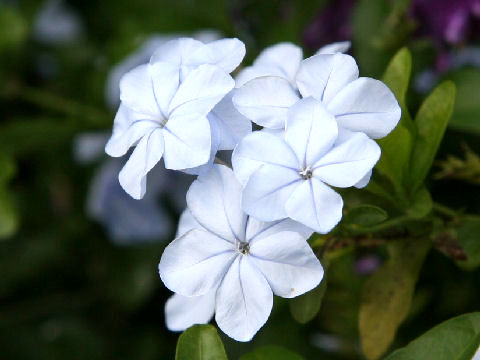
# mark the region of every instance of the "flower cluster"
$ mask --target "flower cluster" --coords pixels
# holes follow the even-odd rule
[[[196,323],[206,323],[214,316],[219,327],[229,336],[239,341],[249,341],[268,319],[273,304],[273,294],[287,298],[298,296],[316,287],[323,279],[323,268],[307,242],[313,232],[328,233],[342,218],[343,200],[333,188],[362,187],[368,183],[373,168],[381,155],[381,149],[374,140],[386,136],[399,122],[401,110],[392,92],[380,81],[360,77],[355,60],[342,52],[348,51],[349,43],[335,43],[322,48],[313,56],[304,60],[302,50],[293,44],[283,43],[265,49],[251,66],[240,71],[235,82],[229,74],[239,65],[245,53],[244,45],[238,39],[223,39],[204,44],[197,40],[182,38],[163,44],[145,65],[141,65],[124,75],[120,83],[120,106],[115,120],[113,134],[105,149],[111,156],[123,156],[131,146],[136,146],[119,176],[120,184],[133,198],[142,198],[146,190],[146,175],[163,156],[166,168],[199,175],[187,191],[187,208],[181,216],[176,239],[166,247],[159,264],[160,277],[166,286],[175,293],[166,303],[166,324],[171,330],[180,331]],[[232,169],[214,162],[216,151],[232,149]],[[252,133],[252,122],[264,128]]]

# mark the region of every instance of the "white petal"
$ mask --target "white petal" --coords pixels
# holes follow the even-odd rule
[[[209,160],[211,149],[211,136],[209,122],[206,117],[195,114],[186,116],[174,117],[169,119],[163,130],[165,142],[165,153],[164,158],[166,168],[176,170],[191,168],[204,164]]]
[[[284,231],[295,232],[299,234],[305,241],[312,235],[313,231],[309,228],[297,222],[287,218],[271,222],[263,222],[258,220],[253,217],[249,217],[246,232],[246,238],[249,243],[252,244],[257,241],[276,233]]]
[[[299,98],[295,90],[286,79],[278,77],[261,77],[250,81],[237,90],[233,98],[233,102],[238,111],[251,120],[261,126],[272,128],[284,128],[287,117],[287,112],[289,107],[298,101]]]
[[[313,96],[317,99],[327,103],[344,87],[349,83],[358,78],[358,68],[356,62],[351,56],[337,53],[337,54],[316,55],[302,61],[296,80],[299,89],[303,97]]]
[[[234,106],[232,101],[233,91],[232,91],[224,97],[213,109],[208,116],[211,117],[219,137],[219,145],[218,150],[232,150],[240,141],[244,137],[252,132],[252,125],[251,121],[242,115]]]
[[[238,254],[234,251],[234,245],[224,240],[205,230],[194,229],[171,242],[165,249],[162,255],[159,265],[159,274],[166,287],[175,292],[185,296],[200,296],[216,289],[233,261]]]
[[[320,233],[327,233],[340,221],[342,214],[343,201],[340,195],[317,179],[314,176],[311,180],[302,182],[295,190],[286,203],[286,211],[289,217],[311,228]]]
[[[156,50],[151,57],[150,62],[151,64],[157,62],[168,62],[180,66],[184,59],[188,58],[193,52],[204,46],[203,42],[190,38],[179,38],[167,42]]]
[[[250,247],[250,256],[267,280],[275,295],[287,298],[295,297],[304,293],[316,287],[322,279],[324,271],[318,259],[313,252],[308,243],[301,235],[295,232],[283,231],[263,238],[253,243]]]
[[[232,163],[235,175],[241,184],[245,186],[251,174],[264,164],[270,164],[288,168],[295,170],[299,170],[300,166],[299,162],[294,152],[282,138],[264,131],[257,131],[245,137],[235,149],[232,155]]]
[[[169,105],[173,98],[179,86],[180,78],[179,80],[180,73],[179,68],[171,63],[163,62],[157,62],[149,65],[149,70],[152,81],[153,89],[156,102],[159,106],[163,117],[165,120],[168,116]]]
[[[349,41],[345,41],[341,42],[337,42],[326,45],[319,49],[315,54],[315,55],[324,54],[328,54],[343,53],[347,52],[350,48],[351,46],[351,42]]]
[[[177,294],[172,295],[167,301],[165,305],[165,316],[167,328],[172,331],[183,331],[193,325],[198,324],[205,324],[209,322],[214,315],[215,307],[215,298],[216,292],[212,291],[202,296],[191,297],[187,297]]]
[[[263,221],[273,221],[288,217],[285,207],[286,202],[302,180],[297,172],[290,169],[274,165],[263,165],[251,175],[243,192],[242,205],[245,212]]]
[[[284,73],[280,67],[268,65],[263,65],[257,64],[257,65],[245,67],[239,72],[235,79],[235,87],[238,88],[242,86],[247,83],[247,82],[256,78],[269,76],[277,77],[283,78],[288,81],[289,79],[285,77]]]
[[[284,42],[286,43],[280,43],[269,47],[262,51],[255,61],[253,66],[265,66],[274,67],[278,69],[282,72],[282,76],[290,81],[293,81],[303,58],[303,52],[301,48],[291,43]]]
[[[366,133],[370,137],[375,139],[381,138],[385,136],[394,129],[401,117],[401,109],[395,97],[389,88],[383,82],[369,78],[359,78],[349,84],[338,93],[328,105],[328,109],[336,116],[339,126],[343,127],[352,131],[358,131]]]
[[[127,106],[134,111],[142,114],[152,119],[158,119],[161,115],[161,111],[157,102],[156,101],[153,86],[153,82],[149,70],[149,64],[145,64],[137,67],[123,75],[120,82],[120,100]]]
[[[338,187],[347,187],[352,186],[359,182],[374,166],[380,157],[381,151],[380,147],[372,140],[362,133],[353,133],[350,139],[333,148],[314,165],[313,175],[328,184]]]
[[[338,132],[338,128],[334,117],[327,111],[325,106],[319,101],[309,97],[301,100],[290,108],[285,135],[285,140],[295,152],[297,156],[304,168],[312,165],[323,155],[330,150],[336,139]]]
[[[203,228],[193,216],[188,208],[186,208],[182,213],[179,220],[178,225],[177,232],[175,238],[179,237],[185,234],[189,231],[195,229],[203,229]]]
[[[353,186],[356,187],[356,188],[361,189],[367,186],[371,178],[372,174],[372,170],[369,170],[366,175]]]
[[[233,38],[231,39],[221,39],[208,43],[192,53],[185,62],[186,65],[195,67],[204,64],[209,64],[218,66],[227,73],[230,73],[238,67],[244,57],[246,52],[244,43],[238,39]]]
[[[247,257],[239,256],[232,265],[225,276],[217,292],[215,315],[216,322],[222,331],[232,338],[238,341],[250,341],[256,333],[266,322],[270,314],[273,303],[273,295],[268,283],[264,277],[250,262]]]
[[[214,120],[212,113],[209,113],[207,117],[211,131],[211,143],[210,156],[208,160],[205,164],[193,168],[183,169],[182,171],[187,174],[194,175],[201,175],[206,173],[212,168],[219,146],[220,136],[218,127]]]
[[[164,141],[162,132],[158,127],[149,133],[144,135],[138,144],[125,165],[120,172],[119,177],[119,181],[124,190],[131,196],[136,199],[140,199],[144,196],[146,189],[146,175],[157,163],[161,158],[164,151]]]
[[[181,84],[171,102],[169,112],[171,116],[189,115],[195,113],[203,115],[207,115],[210,111],[234,86],[234,81],[232,77],[216,66],[208,65],[201,65],[190,73]]]
[[[156,128],[159,128],[159,123],[152,120],[146,119],[140,119],[132,122],[128,128],[124,132],[120,134],[113,134],[105,146],[105,150],[107,154],[113,157],[119,157],[125,155],[129,148],[137,143],[141,138],[145,136],[149,133]]]
[[[187,203],[192,214],[199,223],[211,232],[216,234],[221,237],[229,240],[233,243],[236,239],[244,241],[245,237],[245,229],[247,218],[241,207],[241,201],[242,189],[240,184],[236,179],[232,171],[226,166],[215,164],[208,173],[200,176],[192,184],[187,193]]]

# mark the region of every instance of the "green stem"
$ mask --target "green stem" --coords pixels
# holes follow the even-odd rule
[[[19,95],[22,100],[43,108],[79,119],[90,125],[104,126],[112,122],[112,117],[107,113],[100,111],[97,109],[62,97],[36,88],[26,86],[21,88]]]
[[[370,226],[363,229],[357,229],[353,231],[356,233],[362,234],[369,233],[374,233],[384,231],[397,226],[402,225],[411,220],[409,216],[405,215],[406,216],[400,216],[386,221],[377,225]]]
[[[435,211],[440,214],[450,218],[457,218],[458,216],[457,212],[455,210],[451,209],[448,207],[438,203],[434,203],[433,206],[434,211]]]

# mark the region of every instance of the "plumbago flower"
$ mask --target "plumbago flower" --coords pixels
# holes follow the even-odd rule
[[[168,288],[176,293],[166,304],[167,324],[172,330],[181,330],[195,323],[207,323],[215,311],[215,318],[218,325],[226,334],[238,341],[249,341],[268,319],[273,303],[273,293],[282,297],[291,298],[302,294],[316,287],[323,277],[323,269],[306,240],[312,233],[306,227],[287,219],[266,223],[249,216],[241,209],[242,187],[230,169],[221,165],[215,165],[209,172],[198,177],[187,193],[188,212],[184,214],[179,226],[179,235],[165,250],[159,264],[160,277]]]
[[[297,66],[298,55],[294,60],[295,66],[290,66],[289,77],[261,75],[247,82],[237,91],[233,99],[234,104],[239,111],[248,118],[262,126],[273,129],[284,129],[289,108],[301,98],[312,97],[323,103],[328,110],[334,115],[340,129],[345,129],[356,132],[363,132],[371,138],[376,139],[386,136],[397,124],[401,115],[401,110],[393,94],[386,85],[379,81],[371,78],[359,77],[359,71],[356,63],[352,56],[339,53],[333,54],[318,54],[304,60]]]
[[[137,67],[124,75],[120,83],[121,103],[114,122],[113,134],[106,146],[106,152],[113,157],[123,156],[132,145],[137,146],[119,175],[120,184],[132,197],[139,199],[143,197],[146,189],[146,175],[163,156],[166,168],[176,170],[191,169],[212,162],[212,154],[223,147],[233,148],[235,141],[252,130],[250,122],[242,117],[237,117],[228,94],[234,87],[234,82],[229,73],[235,69],[243,58],[245,51],[243,43],[236,39],[223,39],[206,44],[190,38],[181,38],[167,43],[159,48],[153,55],[149,63]]]
[[[278,72],[264,73],[262,65],[265,54],[260,56],[249,71],[249,76],[244,76],[240,79],[250,80],[240,87],[233,98],[234,106],[245,116],[260,125],[273,130],[281,130],[285,128],[286,121],[289,108],[302,98],[312,97],[323,103],[330,113],[334,115],[341,133],[345,130],[352,132],[362,132],[373,139],[378,139],[387,135],[397,124],[401,116],[401,109],[395,97],[388,87],[380,81],[371,78],[359,77],[358,67],[353,57],[340,53],[349,48],[344,45],[350,43],[336,43],[321,49],[316,55],[301,61],[301,53],[298,49],[296,57],[292,47],[279,46],[277,51],[267,58],[274,58],[277,63],[285,58],[293,60],[282,65],[287,75],[282,75]],[[370,171],[354,186],[361,188],[367,185],[371,176]],[[280,49],[290,55],[280,57],[281,53]]]
[[[288,217],[305,225],[320,233],[327,233],[341,220],[343,203],[341,196],[327,185],[343,188],[353,186],[368,174],[379,159],[381,151],[378,145],[361,132],[354,133],[346,130],[339,133],[337,123],[322,101],[309,97],[299,101],[288,110],[287,123],[284,137],[278,136],[262,131],[258,131],[244,138],[233,152],[232,161],[235,174],[244,187],[242,202],[243,209],[250,215],[264,221],[274,221]]]
[[[236,87],[240,87],[252,79],[265,76],[276,76],[285,79],[295,86],[295,77],[303,58],[303,51],[301,47],[288,42],[284,42],[268,47],[262,51],[254,62],[252,66],[246,67],[240,71],[236,78]],[[329,44],[319,49],[316,54],[327,54],[342,53],[348,51],[351,45],[349,41],[346,41]]]

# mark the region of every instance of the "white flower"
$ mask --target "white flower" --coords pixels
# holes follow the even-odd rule
[[[242,201],[243,209],[250,215],[264,221],[272,221],[288,217],[302,223],[320,233],[327,233],[341,220],[343,203],[341,196],[327,185],[343,188],[353,186],[371,170],[380,157],[380,147],[363,133],[355,133],[345,130],[339,134],[336,121],[322,103],[310,97],[301,100],[290,108],[284,138],[264,131],[258,131],[244,138],[234,151],[232,161],[235,174],[241,183],[245,186]]]
[[[240,71],[236,78],[236,87],[240,87],[252,79],[265,76],[275,76],[283,78],[287,80],[295,87],[295,76],[299,69],[303,56],[302,48],[289,42],[284,42],[268,47],[262,51],[251,66],[246,67]],[[347,52],[350,47],[350,41],[329,44],[319,49],[315,55],[322,54],[330,54]]]
[[[319,284],[323,276],[323,268],[306,241],[311,233],[308,228],[287,219],[269,223],[261,222],[245,214],[240,207],[242,188],[234,176],[232,171],[225,166],[215,165],[207,174],[200,176],[192,185],[187,194],[187,206],[195,221],[185,220],[179,232],[188,231],[176,239],[164,250],[159,266],[160,277],[169,289],[184,297],[206,296],[202,298],[202,304],[198,303],[197,310],[205,312],[190,321],[187,317],[188,307],[194,300],[174,296],[167,305],[167,321],[170,328],[179,330],[195,322],[207,322],[212,313],[211,299],[215,293],[215,318],[218,325],[227,335],[239,341],[249,341],[268,319],[273,303],[273,294],[288,298],[294,297],[309,291]]]
[[[229,73],[240,63],[245,51],[243,43],[236,39],[224,39],[205,44],[193,39],[183,38],[165,43],[153,56],[149,64],[139,66],[124,75],[120,83],[121,103],[114,122],[113,134],[106,147],[106,152],[112,156],[123,156],[131,146],[137,145],[119,176],[120,183],[127,193],[137,199],[142,198],[146,188],[146,175],[163,156],[166,168],[177,170],[195,168],[208,162],[212,152],[212,133],[221,130],[211,127],[212,121],[207,118],[213,108],[233,89],[234,82]]]
[[[138,50],[123,59],[110,70],[107,78],[105,90],[105,95],[107,103],[113,108],[117,108],[120,101],[120,91],[119,87],[120,81],[123,75],[137,66],[147,63],[155,51],[169,41],[185,36],[180,34],[154,34],[145,39],[145,41]],[[220,38],[220,33],[213,30],[201,30],[192,34],[193,38],[204,43],[207,43],[216,40]]]
[[[239,88],[233,99],[234,104],[243,115],[262,126],[274,129],[284,129],[289,108],[301,98],[312,97],[324,103],[328,110],[335,116],[340,130],[345,129],[356,132],[363,132],[371,138],[376,139],[386,136],[397,124],[401,116],[401,110],[395,97],[388,87],[380,81],[371,78],[359,77],[359,71],[356,63],[352,56],[339,53],[331,54],[317,54],[300,62],[301,58],[301,52],[292,50],[293,45],[284,45],[268,56],[262,54],[250,71],[257,76]],[[278,64],[282,61],[282,67],[268,73],[263,72],[263,57],[274,57]],[[251,79],[250,75],[245,79]]]

